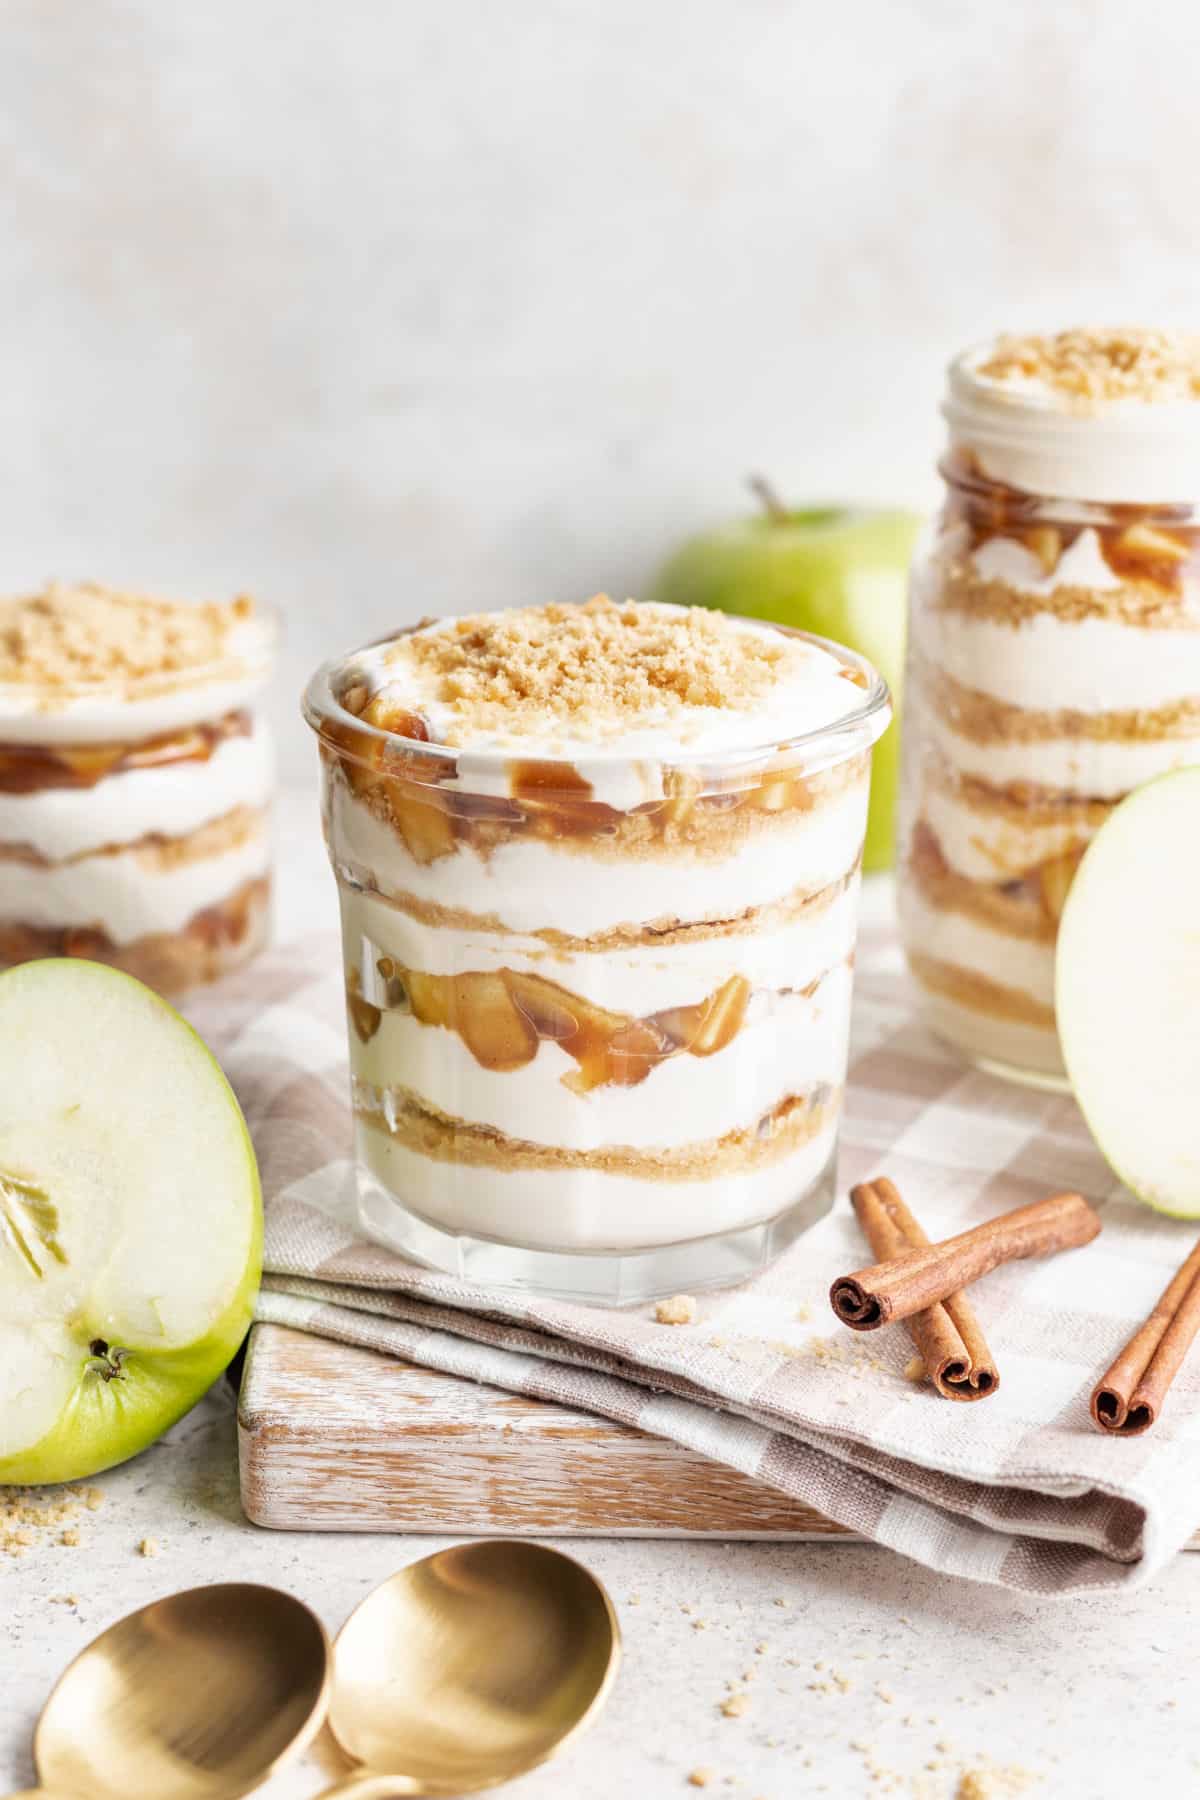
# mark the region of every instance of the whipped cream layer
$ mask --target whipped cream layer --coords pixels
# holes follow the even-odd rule
[[[555,1042],[543,1042],[532,1060],[521,1068],[496,1071],[481,1065],[455,1031],[419,1023],[410,1015],[389,1011],[367,1044],[352,1038],[351,1059],[355,1076],[374,1087],[387,1088],[402,1074],[402,1084],[448,1116],[556,1149],[591,1151],[612,1145],[649,1150],[682,1146],[751,1127],[785,1098],[824,1082],[837,1087],[844,1068],[850,1004],[850,970],[844,965],[828,973],[814,995],[760,992],[751,999],[745,1024],[726,1048],[703,1058],[682,1052],[652,1068],[644,1080],[631,1086],[605,1085],[581,1094],[563,1084],[578,1066]]]
[[[151,854],[136,850],[85,856],[74,862],[43,866],[0,857],[0,919],[43,929],[97,929],[119,946],[151,934],[181,932],[197,914],[232,896],[244,883],[267,874],[270,857],[269,833],[265,819],[257,833],[230,849],[168,867],[156,865]]]
[[[1002,931],[971,915],[930,905],[913,883],[905,881],[898,890],[897,907],[907,947],[939,961],[967,970],[980,971],[991,981],[1029,996],[1040,1004],[1054,1008],[1054,945]]]
[[[415,861],[395,831],[353,795],[337,772],[330,778],[326,798],[327,835],[334,866],[357,885],[498,919],[508,929],[522,933],[549,929],[584,938],[622,926],[726,920],[799,891],[815,891],[851,873],[858,861],[864,837],[868,786],[866,777],[807,812],[773,815],[771,825],[724,856],[689,853],[686,847],[664,848],[662,855],[589,855],[585,842],[517,837],[499,844],[484,858],[467,843],[426,865]]]
[[[267,805],[272,791],[274,763],[268,728],[257,720],[249,733],[224,738],[208,757],[117,771],[88,788],[48,787],[23,794],[0,793],[0,845],[26,846],[50,862],[61,862],[104,847],[135,843],[148,836],[183,837],[240,806],[258,808]]]
[[[917,607],[913,612],[914,645],[926,659],[968,687],[1007,703],[1037,711],[1073,710],[1088,713],[1159,708],[1200,694],[1200,630],[1137,626],[1114,619],[1065,620],[1045,612],[1015,623],[978,617],[947,607],[934,615]]]
[[[382,1126],[356,1121],[357,1155],[379,1182],[420,1216],[448,1231],[535,1249],[573,1251],[631,1251],[718,1235],[775,1217],[811,1190],[826,1172],[836,1149],[836,1124],[831,1124],[789,1156],[763,1168],[699,1181],[644,1179],[592,1169],[504,1170],[448,1162],[419,1155],[393,1140]],[[381,1236],[388,1237],[388,1212],[376,1209],[368,1197],[363,1208],[364,1221]]]
[[[1200,732],[1192,739],[1176,736],[1106,740],[1074,737],[977,742],[952,728],[925,702],[921,730],[946,761],[963,775],[974,776],[999,788],[1012,783],[1026,783],[1094,799],[1118,799],[1146,781],[1173,770],[1200,761]],[[910,688],[911,704],[921,704],[916,683]]]
[[[1200,499],[1200,400],[1174,396],[1153,401],[1131,397],[1086,402],[1039,379],[988,375],[983,369],[996,348],[990,342],[965,351],[949,366],[944,412],[953,442],[971,451],[987,478],[1032,494],[1109,503],[1190,504]]]
[[[390,957],[398,967],[439,975],[509,970],[543,977],[604,1008],[636,1016],[688,1005],[714,992],[733,975],[745,976],[752,989],[802,988],[852,956],[856,932],[858,878],[826,905],[788,921],[751,932],[732,932],[670,945],[640,944],[576,951],[551,950],[543,941],[519,933],[467,931],[428,925],[377,897],[345,885],[341,890],[342,927],[348,975],[354,973],[368,1002],[382,1001],[375,972],[380,955]]]

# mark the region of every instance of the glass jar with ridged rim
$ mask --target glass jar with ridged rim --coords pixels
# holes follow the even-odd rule
[[[324,827],[341,903],[361,1223],[371,1235],[426,1263],[489,1282],[616,1303],[741,1279],[780,1251],[831,1205],[871,746],[889,720],[887,687],[849,651],[787,633],[808,646],[836,718],[764,741],[743,720],[744,738],[712,751],[662,739],[652,754],[609,746],[452,748],[434,741],[418,713],[375,724],[371,699],[395,639],[325,666],[311,681],[304,710],[320,741]]]
[[[1200,356],[1194,339],[1164,332],[1078,332],[986,344],[956,359],[948,374],[944,507],[918,552],[912,576],[898,862],[898,900],[903,939],[925,1017],[937,1033],[985,1068],[1039,1085],[1066,1086],[1054,1015],[1055,936],[1073,875],[1091,838],[1125,794],[1159,774],[1200,759]]]

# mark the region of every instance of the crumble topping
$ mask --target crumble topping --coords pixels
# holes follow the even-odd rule
[[[39,593],[0,601],[0,684],[26,685],[51,690],[126,683],[150,677],[199,671],[228,657],[233,631],[247,623],[254,613],[254,601],[243,595],[230,602],[183,603],[126,592],[91,583],[73,585],[52,583]]]
[[[1077,328],[1050,335],[1001,335],[987,360],[978,365],[978,373],[999,382],[1018,380],[1038,383],[1053,392],[1085,405],[1117,401],[1131,401],[1148,404],[1200,399],[1200,334],[1131,327],[1110,329]]]
[[[383,689],[365,715],[383,729],[403,729],[415,705],[433,705],[439,716],[438,740],[454,747],[490,734],[519,738],[567,727],[576,738],[601,738],[632,727],[664,723],[686,730],[688,718],[703,712],[749,714],[787,677],[814,660],[810,647],[772,631],[747,627],[746,621],[702,608],[670,607],[597,595],[583,604],[557,603],[461,617],[400,639],[387,653],[387,667],[408,694]],[[829,658],[831,675],[843,672]]]

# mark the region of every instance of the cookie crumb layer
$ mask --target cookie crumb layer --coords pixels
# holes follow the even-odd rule
[[[669,720],[685,725],[688,715],[704,709],[749,713],[809,651],[784,636],[702,608],[671,608],[597,595],[582,604],[558,603],[464,616],[399,639],[388,655],[389,670],[446,715],[442,738],[452,748],[495,731],[517,737],[568,726],[576,736],[598,738],[649,722]],[[401,701],[389,712],[390,694],[378,695],[369,720],[387,730],[402,727],[408,712]]]
[[[119,686],[149,678],[194,673],[220,663],[230,655],[234,633],[249,622],[255,612],[254,601],[242,595],[229,602],[190,603],[166,600],[89,583],[75,585],[52,583],[39,593],[0,601],[0,683],[66,692],[88,687]]]
[[[1148,405],[1200,399],[1200,334],[1130,327],[1113,329],[1077,328],[1052,334],[1001,335],[988,358],[977,365],[977,374],[1001,384],[1009,382],[1033,383],[1085,405],[1127,400]]]

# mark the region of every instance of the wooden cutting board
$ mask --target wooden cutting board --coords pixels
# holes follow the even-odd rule
[[[573,1535],[807,1539],[850,1536],[842,1528],[743,1475],[679,1446],[603,1418],[400,1362],[392,1357],[262,1323],[252,1328],[242,1381],[238,1422],[241,1493],[245,1513],[254,1523],[279,1529],[510,1535]]]

